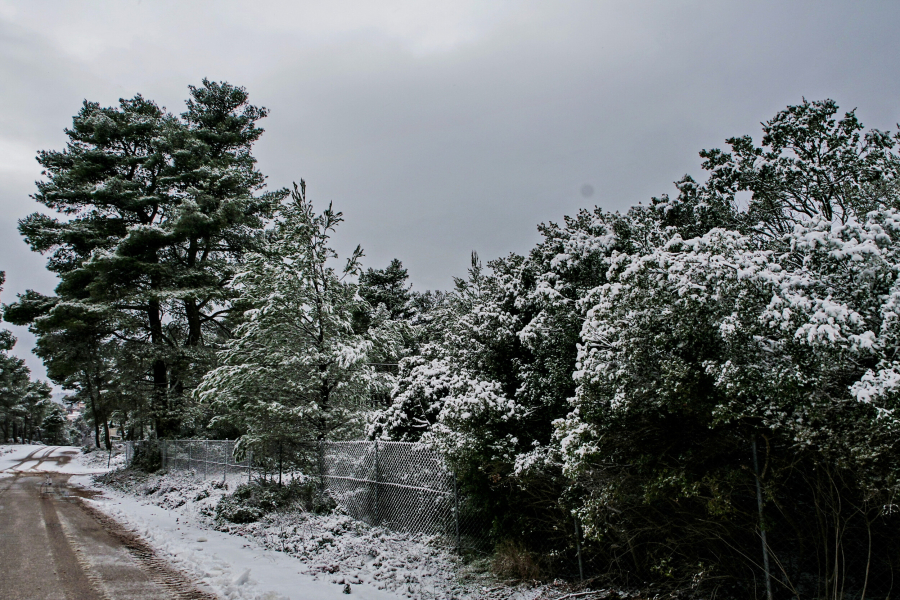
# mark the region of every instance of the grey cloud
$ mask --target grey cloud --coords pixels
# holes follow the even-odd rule
[[[256,152],[273,188],[305,177],[315,203],[331,202],[347,216],[336,241],[345,252],[361,242],[371,266],[383,266],[394,256],[406,263],[417,288],[446,288],[454,275],[464,274],[470,249],[486,258],[527,249],[538,239],[536,225],[593,204],[615,211],[673,189],[671,182],[687,172],[700,175],[698,150],[723,145],[725,137],[748,133],[758,137],[759,122],[802,98],[834,97],[845,109],[857,108],[866,125],[889,129],[899,119],[896,24],[900,6],[886,3],[791,2],[574,2],[507,3],[490,14],[479,13],[439,30],[446,15],[417,13],[408,22],[391,28],[391,13],[331,13],[327,2],[308,9],[292,3],[259,5],[259,14],[245,15],[242,4],[113,3],[55,13],[51,4],[16,18],[17,29],[0,28],[1,73],[11,92],[3,94],[0,140],[13,139],[35,149],[61,146],[63,129],[85,97],[107,103],[140,92],[179,112],[188,86],[206,76],[248,86],[253,101],[272,110]],[[2,171],[1,268],[12,273],[3,298],[32,286],[48,292],[53,283],[34,266],[41,264],[16,238],[15,219],[34,209],[27,197],[34,177]],[[74,49],[64,47],[65,18],[74,21],[82,33]],[[108,47],[92,50],[90,35],[110,37]],[[581,192],[586,183],[595,191],[589,198]]]

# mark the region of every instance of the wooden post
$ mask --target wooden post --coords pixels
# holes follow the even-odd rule
[[[755,435],[752,440],[752,447],[753,463],[755,475],[759,520],[761,535],[764,571],[767,595],[767,600],[773,600],[773,591],[772,591],[768,549],[766,532],[763,517],[763,504],[757,453],[757,447]]]
[[[577,516],[573,515],[573,517],[575,528],[576,545],[578,561],[580,579],[583,583],[584,579],[582,553],[580,540],[581,536],[580,528]]]

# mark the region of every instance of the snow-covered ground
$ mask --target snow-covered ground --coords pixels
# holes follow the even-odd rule
[[[342,598],[347,585],[355,597],[376,599],[469,600],[493,598],[523,600],[560,596],[547,588],[511,587],[499,584],[487,575],[462,564],[437,538],[401,534],[370,526],[340,514],[317,515],[299,511],[273,512],[257,522],[245,524],[214,522],[215,506],[228,489],[217,481],[197,479],[189,474],[169,474],[146,476],[125,471],[106,476],[103,488],[110,499],[104,511],[134,526],[147,539],[188,564],[174,563],[183,570],[201,577],[207,585],[227,598],[260,598],[272,591],[278,597],[309,599]],[[251,577],[242,587],[229,583],[249,568]]]
[[[299,599],[344,599],[343,587],[304,572],[302,563],[283,553],[267,549],[261,545],[240,537],[213,530],[196,520],[191,510],[178,510],[171,491],[163,502],[157,504],[142,498],[104,488],[106,498],[97,498],[91,501],[99,509],[131,527],[156,549],[157,553],[206,588],[227,599],[279,600],[284,598]],[[352,585],[351,592],[354,596],[368,600],[396,600],[397,596],[366,586]]]
[[[54,472],[73,475],[80,474],[99,474],[107,471],[105,457],[102,465],[98,464],[88,465],[82,460],[83,456],[80,449],[74,447],[23,444],[19,445],[0,445],[0,477],[12,475],[16,473]]]
[[[215,481],[196,479],[187,474],[140,475],[127,470],[114,471],[99,481],[94,476],[107,471],[108,454],[101,451],[86,455],[66,449],[72,458],[58,470],[72,475],[68,484],[101,491],[101,495],[84,500],[140,534],[157,552],[207,590],[229,600],[324,600],[354,597],[369,600],[488,600],[533,600],[564,596],[561,588],[550,586],[506,586],[486,574],[463,564],[436,539],[399,534],[366,525],[341,514],[318,515],[297,511],[267,514],[260,522],[241,525],[214,522],[215,507],[222,496],[232,490]],[[29,469],[37,465],[40,459],[21,461],[40,446],[0,446],[0,471]],[[46,462],[33,471],[57,469],[54,463]],[[113,468],[122,464],[124,457],[120,455],[109,462]]]

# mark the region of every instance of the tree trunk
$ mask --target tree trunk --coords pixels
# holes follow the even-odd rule
[[[152,411],[154,415],[155,425],[158,439],[166,437],[170,431],[168,397],[168,387],[167,366],[163,358],[157,357],[152,364],[153,390]],[[148,317],[151,342],[154,350],[161,351],[164,343],[160,301],[156,299],[149,300]]]
[[[191,347],[200,346],[202,339],[201,312],[196,299],[191,298],[184,301],[185,314],[188,327],[187,345]]]
[[[94,424],[95,444],[97,448],[101,448],[100,435],[100,428],[99,424],[101,419],[99,411],[99,386],[95,398],[95,392],[92,383],[93,378],[88,374],[85,378],[88,394],[91,406],[91,412]],[[98,380],[98,387],[100,384]]]
[[[196,298],[188,298],[184,300],[185,314],[188,326],[188,334],[186,343],[190,347],[199,346],[202,340],[201,317],[201,311]],[[188,246],[186,258],[188,268],[192,270],[196,268],[198,251],[198,239],[192,236]]]
[[[105,446],[106,450],[111,450],[112,445],[111,444],[109,426],[108,419],[104,415],[103,423],[104,427],[105,441]]]

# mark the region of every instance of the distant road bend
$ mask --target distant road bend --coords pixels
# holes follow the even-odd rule
[[[68,485],[71,473],[62,473],[79,451],[75,447],[38,447],[3,471],[0,477],[0,598],[7,600],[140,600],[170,599],[213,600],[217,596],[198,589],[181,573],[156,556],[151,548],[136,535],[82,500],[91,493]]]

